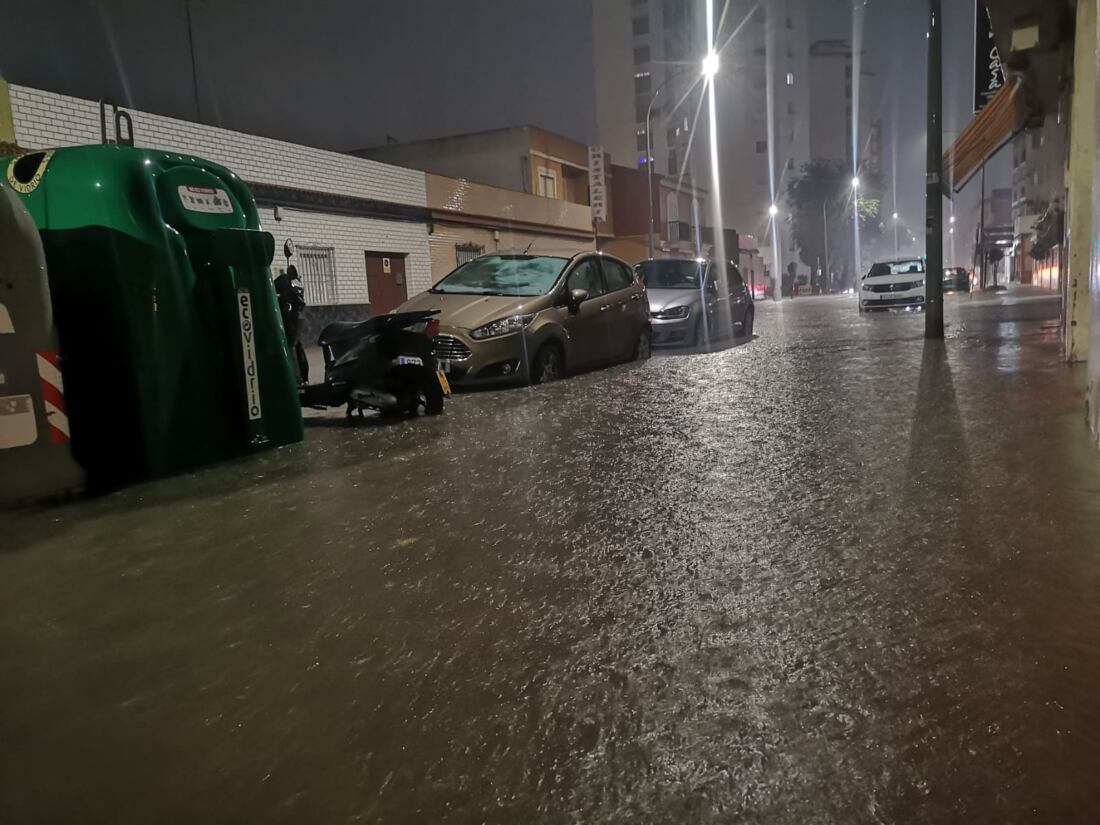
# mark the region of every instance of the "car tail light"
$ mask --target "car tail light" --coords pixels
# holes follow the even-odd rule
[[[433,339],[438,335],[440,327],[440,322],[436,317],[428,320],[425,326],[424,333],[428,338]]]

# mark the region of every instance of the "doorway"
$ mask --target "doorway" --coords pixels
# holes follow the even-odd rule
[[[403,254],[367,251],[365,255],[368,293],[371,315],[377,316],[386,314],[403,304],[408,298],[406,279],[405,258]]]

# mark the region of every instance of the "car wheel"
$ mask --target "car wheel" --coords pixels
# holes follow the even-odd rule
[[[701,318],[696,324],[692,337],[687,345],[692,348],[697,348],[701,346],[705,343],[704,336],[704,326]]]
[[[754,334],[754,310],[750,308],[745,315],[742,327],[742,336],[747,339],[752,339]]]
[[[530,379],[532,384],[541,384],[559,380],[564,377],[565,369],[564,354],[559,344],[555,342],[548,342],[537,351],[530,369]]]
[[[637,361],[643,361],[648,360],[651,356],[651,332],[648,328],[642,330],[635,343],[632,360]]]

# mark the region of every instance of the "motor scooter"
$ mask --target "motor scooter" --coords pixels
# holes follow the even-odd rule
[[[433,339],[440,323],[432,317],[439,311],[420,311],[383,315],[360,322],[334,322],[323,329],[318,341],[324,355],[325,373],[323,383],[304,386],[300,390],[301,406],[316,409],[346,406],[348,418],[369,408],[385,414],[414,415],[422,408],[427,415],[439,415],[450,390],[446,377],[439,370],[433,350]]]

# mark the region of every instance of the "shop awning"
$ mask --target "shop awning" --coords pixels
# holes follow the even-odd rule
[[[1025,127],[1027,117],[1024,94],[1021,81],[1016,77],[1004,85],[960,135],[943,156],[943,180],[946,186],[957,193],[969,181],[985,162]]]

